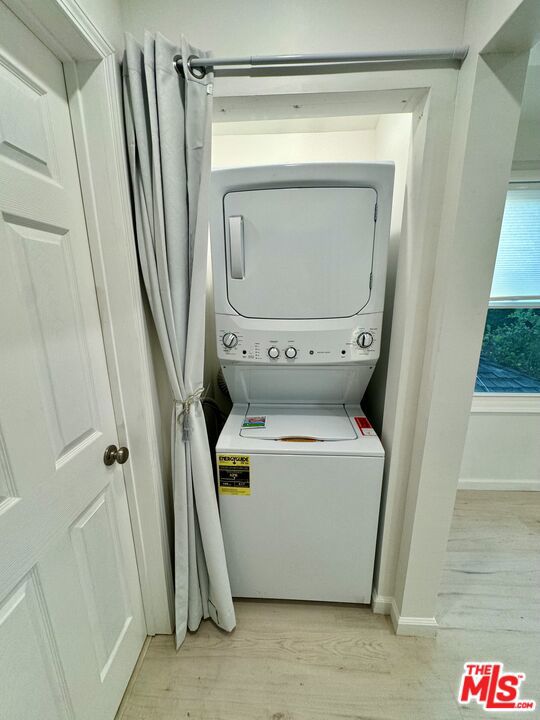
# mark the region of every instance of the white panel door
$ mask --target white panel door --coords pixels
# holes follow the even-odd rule
[[[367,304],[370,296],[377,194],[373,188],[312,187],[254,190],[228,193],[224,199],[228,299],[233,308],[244,317],[272,319],[316,319],[354,316]]]
[[[105,466],[102,459],[106,445],[118,444],[83,210],[62,65],[50,51],[0,2],[0,630],[1,720],[112,719],[146,635],[131,529],[121,465]]]

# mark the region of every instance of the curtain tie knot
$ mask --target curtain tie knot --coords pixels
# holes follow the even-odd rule
[[[177,404],[179,411],[177,414],[177,420],[182,422],[182,440],[185,442],[189,442],[190,436],[190,416],[191,406],[196,403],[200,402],[205,392],[204,386],[202,386],[191,393],[182,401]]]

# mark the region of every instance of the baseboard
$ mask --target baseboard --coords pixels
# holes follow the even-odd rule
[[[458,483],[458,489],[463,490],[490,490],[513,491],[540,491],[540,479],[495,479],[473,478],[461,478]]]
[[[372,611],[376,614],[390,615],[391,611],[393,597],[389,596],[383,596],[378,594],[374,588],[372,595]]]
[[[409,617],[401,617],[394,597],[379,595],[374,588],[372,595],[372,609],[375,614],[381,614],[390,615],[394,629],[397,635],[411,636],[430,637],[436,636],[438,628],[435,618]]]
[[[395,599],[392,599],[390,615],[396,635],[423,637],[436,637],[438,629],[438,624],[434,617],[410,617],[400,616]]]

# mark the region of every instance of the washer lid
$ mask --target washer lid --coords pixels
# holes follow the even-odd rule
[[[343,405],[259,405],[249,404],[239,434],[243,437],[256,438],[262,440],[287,440],[291,442],[306,442],[352,440],[358,437],[357,433]]]

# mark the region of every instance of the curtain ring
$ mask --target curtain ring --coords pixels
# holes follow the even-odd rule
[[[184,71],[182,61],[182,56],[180,54],[173,56],[173,64],[176,70],[180,75],[184,76]]]
[[[197,55],[192,55],[188,57],[187,66],[189,70],[195,79],[202,79],[206,76],[207,72],[206,68],[202,67],[198,68],[193,68],[190,61],[199,59]]]

